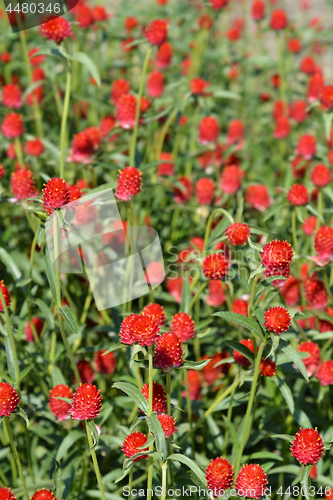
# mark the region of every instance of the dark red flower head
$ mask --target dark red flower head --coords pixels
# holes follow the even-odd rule
[[[320,382],[321,385],[324,386],[333,385],[333,360],[326,360],[328,361],[323,361],[319,367],[316,372],[316,376]]]
[[[212,253],[205,258],[202,265],[202,271],[205,277],[210,279],[217,280],[222,279],[226,277],[230,268],[231,264],[230,260],[222,253]]]
[[[247,187],[245,196],[245,200],[250,206],[250,207],[258,210],[263,212],[271,205],[272,201],[269,194],[268,190],[266,186],[262,184],[256,184]]]
[[[316,139],[314,136],[306,134],[301,137],[300,138],[297,146],[296,153],[297,155],[301,156],[306,159],[309,160],[316,154]]]
[[[147,436],[144,434],[136,431],[125,438],[122,448],[122,450],[127,458],[129,458],[136,454],[141,452],[148,451],[150,448],[141,448],[146,444],[147,440]],[[147,459],[149,455],[141,455],[134,459],[134,463],[141,459]]]
[[[82,359],[77,362],[77,366],[80,376],[82,383],[89,383],[93,382],[95,378],[95,374],[92,367],[90,362],[87,360]],[[79,382],[74,379],[76,384]]]
[[[168,438],[174,435],[177,430],[178,430],[176,426],[176,420],[169,415],[164,413],[159,415],[158,416],[158,420],[159,420],[163,430],[165,437]]]
[[[21,116],[17,113],[13,112],[5,116],[1,126],[1,130],[4,136],[8,139],[14,139],[19,137],[23,134],[24,128],[23,120]]]
[[[165,413],[167,408],[166,399],[166,394],[164,389],[163,386],[156,382],[153,382],[153,400],[152,411],[154,412],[161,413]],[[149,384],[145,384],[142,389],[142,393],[145,398],[146,398],[147,402],[149,402]]]
[[[59,43],[72,34],[71,24],[63,17],[48,16],[50,17],[46,18],[44,23],[40,25],[40,34],[49,40],[53,40],[57,43]]]
[[[230,166],[225,166],[220,177],[219,186],[222,192],[228,194],[234,194],[240,189],[242,180],[245,176],[245,172],[237,165],[228,165]]]
[[[94,357],[94,361],[97,372],[109,375],[115,372],[117,362],[115,353],[112,351],[106,354],[103,354],[107,351],[103,350],[95,352]]]
[[[309,199],[309,193],[307,189],[304,185],[300,184],[294,184],[290,189],[287,196],[288,200],[292,205],[296,206],[300,206],[305,205],[308,203]]]
[[[316,429],[305,429],[301,428],[297,433],[294,438],[294,440],[290,448],[292,456],[296,458],[300,464],[304,465],[315,464],[321,459],[324,453],[324,443],[322,437]]]
[[[156,65],[159,69],[163,69],[168,67],[170,65],[173,54],[173,48],[171,44],[167,42],[166,42],[159,46],[159,48],[156,57]]]
[[[324,282],[316,278],[311,277],[311,279],[308,279],[305,283],[305,292],[306,298],[309,304],[316,309],[326,309],[328,302],[328,294]]]
[[[276,306],[267,310],[264,315],[265,319],[264,326],[268,328],[268,330],[279,335],[283,332],[288,330],[290,326],[291,322],[291,318],[290,314],[287,309],[280,306]]]
[[[58,209],[64,206],[70,202],[70,197],[71,197],[69,184],[66,183],[64,179],[54,177],[49,180],[42,191],[42,206],[47,213],[51,214],[55,210],[53,209]]]
[[[166,321],[166,317],[164,307],[159,304],[155,303],[151,303],[144,307],[142,313],[147,315],[153,317],[155,321],[158,326],[162,326],[164,325]]]
[[[261,255],[262,259],[262,264],[268,268],[273,270],[278,269],[284,269],[292,260],[294,254],[293,250],[291,246],[287,241],[273,240],[264,246],[263,251]]]
[[[69,412],[74,420],[88,420],[95,419],[99,414],[101,410],[102,406],[102,396],[99,389],[94,385],[90,383],[86,383],[77,388],[73,398],[73,404]]]
[[[232,306],[232,311],[237,314],[240,314],[246,316],[248,315],[248,303],[246,300],[242,299],[237,299],[233,301]]]
[[[228,460],[219,457],[215,459],[212,459],[206,469],[205,473],[207,484],[208,489],[217,490],[226,490],[230,488],[232,484],[234,475],[233,467]]]
[[[182,203],[190,200],[192,196],[193,188],[192,184],[191,179],[187,177],[182,176],[178,178],[178,183],[182,184],[182,188],[177,185],[174,186],[174,199],[176,203]]]
[[[208,178],[202,178],[197,181],[195,188],[196,194],[196,198],[197,202],[201,205],[209,205],[212,201],[214,197],[215,191],[215,184],[212,179]]]
[[[125,79],[120,79],[113,81],[113,82],[111,86],[111,99],[114,105],[118,105],[117,104],[119,100],[124,94],[128,94],[130,91],[130,83]]]
[[[260,363],[260,373],[262,376],[269,377],[276,375],[276,363],[273,361],[267,358],[268,359],[262,359]]]
[[[243,143],[245,127],[243,122],[239,119],[235,119],[230,121],[228,125],[227,138],[228,144],[230,145],[238,143],[241,145]]]
[[[290,276],[284,283],[280,291],[287,305],[292,306],[296,305],[299,302],[300,298],[300,284],[299,280],[295,277],[294,276]]]
[[[199,127],[199,136],[198,140],[203,144],[207,144],[211,142],[216,142],[220,131],[219,123],[218,123],[217,119],[211,116],[203,118],[200,122]]]
[[[251,498],[260,499],[264,494],[265,488],[268,483],[267,476],[264,471],[263,468],[258,465],[254,464],[245,464],[241,469],[238,474],[235,484],[235,488],[239,496],[245,496]]]
[[[14,195],[17,200],[25,200],[29,198],[36,197],[38,194],[33,176],[33,172],[28,169],[21,169],[21,168],[12,173],[10,181],[11,185],[11,189]]]
[[[153,317],[145,314],[131,314],[124,319],[121,325],[120,336],[121,340],[124,344],[131,345],[135,344],[137,342],[142,346],[150,346],[154,344],[159,338],[159,334],[160,328],[155,321]]]
[[[311,341],[305,341],[298,347],[298,351],[301,352],[309,353],[309,357],[303,358],[303,362],[306,368],[307,373],[309,377],[313,376],[316,372],[321,362],[320,349],[318,345]]]
[[[171,322],[171,332],[175,333],[179,337],[181,342],[184,343],[186,342],[195,336],[195,325],[194,321],[191,316],[184,312],[182,312],[174,315]]]
[[[11,302],[11,295],[3,280],[0,281],[0,286],[5,302],[6,306],[9,307]],[[4,311],[2,303],[2,300],[0,300],[0,312],[2,312]]]
[[[207,86],[210,86],[210,83],[199,77],[195,78],[190,81],[190,89],[193,95],[205,95],[206,92],[205,91]]]
[[[324,107],[327,111],[333,107],[333,85],[327,85],[321,90],[320,97],[320,102]]]
[[[159,368],[166,372],[170,371],[173,368],[177,368],[183,364],[184,360],[182,357],[184,353],[182,346],[182,343],[179,336],[173,332],[165,332],[160,338],[157,342],[155,346],[154,359],[154,365]]]
[[[247,224],[239,223],[233,223],[232,225],[227,228],[226,233],[228,237],[228,241],[234,246],[238,245],[242,245],[247,243],[247,240],[250,235],[250,229],[248,225]]]
[[[147,92],[149,97],[151,98],[155,98],[159,97],[163,94],[164,90],[164,83],[165,79],[164,74],[157,70],[153,70],[155,71],[151,72],[147,79]]]
[[[11,413],[15,411],[20,402],[19,396],[15,388],[12,387],[9,383],[5,382],[0,382],[0,417],[4,416],[9,417]]]
[[[37,490],[31,498],[31,500],[56,500],[56,498],[52,491],[50,490],[43,489],[41,490]]]
[[[49,404],[51,413],[57,417],[58,421],[62,421],[71,417],[69,412],[71,405],[65,401],[60,400],[55,398],[60,397],[72,399],[73,395],[73,391],[69,386],[60,384],[55,386],[54,386],[50,392],[50,397]]]
[[[38,317],[34,317],[33,319],[32,317],[32,322],[36,331],[38,337],[40,337],[44,325],[44,321],[40,318]],[[26,341],[29,342],[34,342],[34,336],[32,326],[30,321],[28,320],[25,327],[24,332],[26,335]]]
[[[7,488],[0,488],[0,500],[16,500],[16,498],[12,492]]]
[[[31,140],[26,142],[25,149],[26,153],[31,156],[40,156],[44,151],[44,146],[41,140],[37,138],[35,140]]]
[[[313,169],[311,173],[311,180],[316,187],[323,187],[330,183],[332,180],[332,175],[330,169],[326,166],[322,164],[317,164]]]
[[[21,91],[17,85],[15,84],[6,84],[2,89],[2,103],[3,105],[12,109],[16,109],[20,108],[23,104],[22,99],[22,95]]]
[[[122,169],[124,170],[119,170],[116,192],[115,193],[118,198],[123,201],[131,201],[132,197],[136,195],[142,191],[142,172],[135,167],[129,166]]]
[[[189,385],[189,390],[190,398],[192,401],[201,399],[201,373],[196,370],[187,370],[187,377]],[[184,398],[185,396],[186,398],[186,390],[184,390],[182,394]]]
[[[252,17],[255,21],[259,21],[263,19],[265,16],[265,2],[264,4],[263,0],[254,0],[252,3]]]
[[[270,26],[273,30],[277,30],[277,31],[285,29],[287,27],[288,21],[287,16],[285,11],[281,9],[280,9],[273,11],[271,15]]]
[[[319,71],[315,74],[309,79],[307,93],[307,98],[310,103],[313,103],[319,99],[323,88],[324,88],[325,82],[323,77],[321,73]]]
[[[137,105],[137,101],[136,97],[132,94],[128,93],[123,93],[119,98],[116,105],[117,109],[117,119],[121,128],[126,129],[133,129],[135,124],[136,111]]]
[[[330,259],[333,254],[333,229],[329,226],[320,226],[315,235],[315,249],[320,259]]]
[[[162,152],[159,157],[159,161],[163,161],[163,163],[160,163],[157,168],[157,175],[160,176],[172,176],[174,173],[174,159],[172,154],[167,152]]]
[[[163,20],[157,19],[144,28],[144,35],[149,42],[154,45],[160,46],[166,41],[168,33],[168,27],[167,23]]]
[[[282,139],[286,137],[290,134],[291,130],[291,127],[290,122],[288,117],[284,116],[281,116],[276,119],[276,126],[273,135],[276,139]]]

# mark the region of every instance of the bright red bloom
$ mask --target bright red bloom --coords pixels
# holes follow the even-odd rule
[[[245,495],[250,498],[260,499],[264,494],[265,488],[268,483],[267,476],[264,471],[263,468],[258,465],[252,464],[245,464],[239,472],[235,483],[235,487],[239,496]]]
[[[228,5],[229,1],[230,0],[210,0],[210,5],[215,9],[221,9]]]
[[[282,139],[286,137],[290,134],[291,130],[291,126],[288,117],[284,116],[280,116],[282,117],[277,118],[276,122],[275,126],[276,125],[273,135],[276,139]]]
[[[3,280],[0,281],[0,286],[2,293],[3,294],[6,306],[9,307],[11,302],[11,295],[5,284]],[[2,312],[4,311],[2,301],[0,298],[0,312]]]
[[[317,164],[313,169],[311,173],[311,180],[316,187],[323,187],[330,183],[332,181],[332,177],[330,169],[326,166],[322,164]]]
[[[314,233],[317,223],[317,217],[315,216],[309,216],[304,222],[302,226],[302,229],[305,234],[309,236],[310,236]]]
[[[115,372],[117,362],[115,353],[112,351],[106,354],[103,354],[107,351],[106,350],[103,350],[95,352],[94,357],[94,361],[97,372],[104,374],[109,375]]]
[[[146,444],[147,440],[147,436],[145,434],[135,431],[135,432],[127,436],[123,443],[122,450],[127,458],[129,458],[138,453],[150,450],[147,448],[141,448]],[[132,461],[136,462],[141,459],[147,459],[149,455],[141,455],[136,458]]]
[[[235,165],[225,166],[222,172],[219,183],[219,186],[223,193],[230,194],[235,194],[237,190],[241,188],[241,182],[245,175],[245,173],[239,166]]]
[[[17,85],[13,84],[6,84],[2,89],[2,103],[3,105],[12,109],[17,109],[21,107],[23,103],[22,100],[22,95],[21,91]]]
[[[164,74],[157,70],[156,70],[151,73],[150,74],[147,79],[147,92],[150,98],[155,98],[159,97],[163,94],[164,90],[164,83],[165,79]]]
[[[328,302],[328,296],[325,285],[322,280],[312,278],[307,280],[305,284],[305,292],[306,298],[310,305],[312,305],[316,309],[326,309]]]
[[[55,210],[53,209],[58,209],[64,206],[70,202],[70,186],[66,183],[64,179],[54,177],[49,180],[42,191],[42,206],[47,213],[50,214]]]
[[[290,107],[290,117],[296,121],[297,123],[301,123],[305,121],[308,116],[307,109],[307,104],[305,101],[301,100],[296,100]]]
[[[26,96],[26,102],[29,106],[33,106],[35,101],[39,104],[41,103],[44,95],[44,91],[42,86],[38,86],[33,90]],[[34,68],[37,69],[41,69],[39,68]]]
[[[308,135],[303,135],[299,140],[296,150],[296,154],[308,160],[310,160],[316,153],[316,139],[314,136]]]
[[[227,34],[226,34],[228,39],[233,42],[239,40],[241,37],[241,31],[238,27],[234,26],[233,26],[227,30]]]
[[[193,189],[191,180],[187,177],[182,176],[178,178],[178,183],[182,184],[183,188],[179,187],[176,184],[174,187],[174,199],[176,203],[182,203],[190,200],[192,196]]]
[[[268,330],[275,333],[279,335],[283,332],[289,330],[291,323],[291,318],[290,314],[287,309],[280,306],[276,306],[269,309],[264,313],[265,321],[264,326],[268,328]]]
[[[197,202],[201,205],[209,205],[213,200],[215,192],[215,185],[213,181],[209,178],[202,178],[197,181],[195,188],[196,194],[196,198]]]
[[[237,314],[242,314],[240,315],[248,316],[248,303],[246,300],[242,299],[237,299],[233,301],[232,306],[232,311]]]
[[[159,46],[158,51],[156,57],[156,66],[160,69],[164,69],[168,67],[170,65],[173,54],[173,48],[171,44],[167,42],[166,42]]]
[[[217,140],[220,130],[219,124],[216,118],[211,116],[207,116],[200,121],[199,128],[199,139],[198,137],[199,142],[203,144],[207,144],[211,142],[215,142]]]
[[[223,351],[220,353],[216,353],[213,357],[206,355],[201,358],[202,360],[209,359],[211,360],[202,368],[202,372],[205,382],[209,385],[213,385],[218,378],[221,373],[227,374],[230,369],[231,365],[228,363],[222,364],[216,367],[214,366],[219,362],[230,357],[229,353]]]
[[[238,245],[242,245],[247,243],[247,240],[250,235],[250,229],[248,225],[243,223],[233,223],[232,225],[227,228],[226,233],[228,237],[228,241],[234,246]]]
[[[136,17],[132,16],[128,16],[125,20],[124,26],[127,31],[131,31],[138,25],[138,21]]]
[[[160,328],[156,323],[153,317],[143,314],[131,314],[124,319],[121,325],[120,336],[121,340],[124,344],[131,345],[135,344],[137,342],[142,346],[150,346],[156,342],[159,338],[159,334]]]
[[[316,429],[305,429],[301,428],[297,434],[295,435],[294,440],[290,448],[292,456],[296,458],[300,464],[304,465],[315,464],[321,459],[324,453],[324,443],[322,437]]]
[[[57,417],[58,421],[62,421],[71,417],[69,412],[71,405],[65,401],[56,398],[60,397],[72,399],[73,395],[73,391],[69,386],[60,384],[55,386],[51,389],[50,394],[49,404],[51,413]]]
[[[321,73],[317,72],[309,79],[307,93],[307,98],[310,103],[313,103],[319,99],[323,88],[324,88],[325,82],[323,77]]]
[[[28,169],[21,169],[21,168],[12,173],[10,181],[11,185],[11,189],[14,195],[17,200],[25,200],[29,198],[36,197],[38,194],[33,176],[33,172]]]
[[[197,22],[201,29],[210,30],[214,23],[214,19],[210,16],[208,14],[204,14],[200,16],[199,17],[197,21]]]
[[[124,94],[128,94],[130,91],[130,84],[127,80],[123,79],[119,79],[114,81],[113,82],[111,88],[111,94],[110,96],[112,101],[114,105],[117,105],[119,100]]]
[[[164,162],[158,165],[157,170],[157,175],[160,176],[172,176],[174,173],[174,159],[172,154],[167,152],[162,152],[160,155],[159,160]]]
[[[99,414],[102,407],[102,396],[99,389],[94,385],[90,383],[84,383],[78,388],[76,390],[73,397],[73,403],[71,408],[69,412],[74,420],[88,420],[95,419]]]
[[[181,303],[182,291],[183,284],[184,280],[184,278],[180,276],[179,276],[175,278],[168,277],[166,281],[166,287],[171,296],[173,297],[175,301],[179,304]]]
[[[218,280],[210,280],[208,284],[209,295],[206,298],[206,303],[211,306],[215,307],[219,307],[225,303],[225,293],[222,284],[222,282]]]
[[[325,498],[325,500],[331,500],[333,497],[333,488],[328,488],[330,489],[326,490],[326,487],[325,490],[326,491],[328,492],[326,493]]]
[[[163,430],[165,437],[168,438],[174,435],[177,430],[178,430],[176,426],[176,420],[169,415],[164,413],[159,415],[158,416],[158,420],[159,420]]]
[[[153,382],[153,398],[152,411],[158,413],[165,413],[167,408],[166,399],[166,394],[164,388],[159,383],[155,382]],[[149,404],[149,384],[145,384],[142,389],[142,393],[143,395]]]
[[[56,500],[56,498],[52,491],[50,490],[43,489],[41,490],[37,490],[31,498],[31,500]]]
[[[215,280],[219,280],[225,278],[231,266],[231,263],[229,259],[227,259],[223,253],[212,253],[205,258],[202,265],[202,271],[206,278]]]
[[[238,351],[234,349],[233,354],[233,355],[235,362],[246,368],[247,368],[251,366],[251,361]],[[254,345],[252,340],[250,339],[245,339],[240,342],[240,344],[241,344],[248,348],[250,351],[254,353]]]
[[[19,137],[23,134],[24,130],[24,126],[23,121],[21,115],[14,112],[5,116],[1,126],[1,130],[4,136],[8,139],[14,139]]]
[[[268,190],[266,186],[262,184],[252,185],[247,187],[245,195],[245,200],[251,207],[260,211],[265,211],[271,205],[272,201],[269,194]]]
[[[37,333],[37,336],[40,337],[44,324],[44,322],[40,317],[35,317],[31,319],[33,323]],[[26,341],[29,342],[34,342],[34,337],[32,327],[30,321],[28,320],[26,324],[26,326],[24,332],[26,335]]]
[[[287,27],[288,21],[287,16],[284,10],[280,9],[273,11],[271,15],[270,26],[273,30],[277,30],[277,31],[285,29]]]
[[[219,457],[215,459],[212,459],[206,469],[205,473],[207,484],[208,489],[217,490],[226,490],[230,488],[232,484],[234,475],[233,467],[228,460]]]
[[[117,118],[119,122],[121,127],[125,129],[133,129],[135,124],[136,109],[137,105],[137,100],[135,96],[131,94],[127,93],[122,95],[117,102]]]
[[[108,138],[106,139],[110,142],[116,139],[118,135],[109,135],[111,131],[115,126],[116,122],[116,118],[115,117],[111,115],[107,115],[101,119],[100,125],[100,129],[102,134],[103,139]]]
[[[265,16],[265,5],[263,1],[264,0],[254,0],[252,3],[251,14],[252,12],[252,17],[255,21],[259,21],[263,19]]]
[[[167,23],[163,20],[157,19],[144,28],[144,35],[149,42],[153,45],[162,45],[166,41],[168,33],[168,27]]]
[[[315,374],[320,364],[321,360],[320,353],[320,349],[318,345],[311,341],[307,341],[302,343],[298,348],[298,352],[305,352],[311,354],[307,358],[303,358],[303,362],[306,368],[307,373],[309,377]]]
[[[92,8],[92,15],[95,22],[102,22],[107,20],[110,16],[108,12],[106,10],[102,5],[98,5]]]
[[[90,362],[86,360],[82,359],[77,362],[77,366],[81,379],[82,383],[89,383],[93,382],[95,378],[95,374],[92,367]],[[74,382],[78,383],[77,381]]]
[[[184,312],[182,312],[174,315],[172,318],[170,331],[176,334],[180,338],[181,344],[186,342],[195,336],[195,323],[191,316]]]
[[[16,500],[16,498],[10,490],[11,489],[5,488],[0,488],[0,500]]]
[[[260,363],[260,373],[262,376],[269,377],[276,375],[276,363],[273,361],[269,359],[262,359]]]
[[[300,284],[299,280],[295,277],[294,276],[290,276],[284,283],[280,291],[287,305],[292,306],[296,305],[299,302],[300,298]]]
[[[81,28],[87,28],[93,24],[94,23],[94,19],[92,13],[92,9],[86,4],[80,2],[77,6],[77,8],[75,11],[75,17]]]
[[[48,16],[50,17],[46,18],[44,23],[40,25],[40,29],[39,30],[42,36],[43,36],[49,40],[53,40],[57,43],[59,43],[72,34],[71,25],[64,17]]]
[[[190,81],[190,89],[193,95],[205,95],[206,93],[205,91],[207,86],[210,86],[210,83],[199,77],[195,78]]]
[[[115,193],[117,197],[121,200],[126,201],[131,201],[132,197],[136,195],[142,191],[142,172],[135,167],[129,166],[119,171],[116,191]]]
[[[305,56],[301,61],[300,66],[300,70],[306,74],[311,75],[315,74],[316,72],[317,67],[315,62],[311,56]]]
[[[0,179],[5,175],[5,171],[2,164],[0,162]]]
[[[159,304],[155,303],[151,303],[144,307],[142,313],[150,316],[154,318],[155,321],[158,326],[162,326],[164,325],[166,321],[166,317],[164,307]]]
[[[321,91],[319,98],[322,105],[327,110],[331,109],[333,106],[333,85],[326,85]]]
[[[187,370],[187,377],[189,385],[189,390],[190,400],[193,401],[201,399],[201,394],[200,396],[201,388],[201,377],[200,373],[196,370]],[[186,398],[186,390],[184,390],[182,394],[184,398],[185,396]]]
[[[35,140],[31,140],[26,142],[25,147],[25,151],[28,155],[33,156],[40,156],[44,151],[44,146],[41,140],[37,138]]]
[[[229,145],[236,144],[242,145],[242,144],[244,140],[244,131],[245,129],[244,124],[241,120],[237,119],[235,119],[230,121],[228,125],[227,136],[227,140]]]
[[[295,206],[300,206],[305,205],[308,203],[309,199],[309,193],[307,189],[304,185],[300,184],[294,184],[290,189],[288,192],[287,198],[290,203]]]
[[[154,359],[154,365],[159,368],[166,372],[170,371],[172,368],[176,368],[182,365],[184,361],[182,357],[184,353],[181,341],[177,333],[171,331],[163,334],[158,341],[155,346]]]
[[[94,145],[91,134],[87,130],[83,130],[74,136],[72,142],[72,148],[70,157],[70,161],[77,163],[85,163],[87,164],[92,162],[91,158],[95,151]]]
[[[262,265],[263,265],[272,270],[283,269],[292,261],[293,255],[293,250],[291,246],[287,241],[273,240],[264,246],[263,251],[261,255],[262,259]]]
[[[315,235],[315,249],[319,257],[321,261],[330,260],[333,254],[333,229],[329,226],[321,226],[317,231]]]
[[[6,52],[5,52],[0,55],[0,61],[5,64],[6,64],[10,62],[11,62],[12,58],[10,53]]]
[[[5,382],[0,382],[0,417],[5,416],[9,417],[11,413],[15,411],[20,402],[19,396],[15,388],[12,387],[9,383]]]
[[[327,361],[323,361],[316,372],[316,376],[320,382],[321,385],[324,386],[332,385],[333,383],[333,363],[332,359]]]
[[[296,179],[300,179],[304,177],[306,170],[309,166],[311,162],[299,156],[294,158],[291,164],[294,178]]]
[[[295,54],[299,53],[302,49],[302,45],[299,39],[297,38],[291,38],[288,42],[287,46],[289,51]]]

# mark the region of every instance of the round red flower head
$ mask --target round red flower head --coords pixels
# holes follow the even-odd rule
[[[205,258],[202,265],[202,271],[205,277],[211,279],[216,280],[220,280],[226,277],[231,266],[231,263],[229,259],[227,259],[223,253],[212,253]]]
[[[182,176],[178,178],[178,182],[183,186],[178,188],[178,184],[174,186],[174,199],[176,203],[182,203],[190,200],[192,195],[193,189],[192,182],[190,181],[192,180],[187,177]]]
[[[215,185],[211,178],[202,178],[197,181],[197,182],[195,186],[196,195],[196,199],[199,204],[202,205],[209,205],[213,200],[215,192]]]
[[[149,448],[141,448],[146,444],[147,440],[147,436],[144,434],[136,431],[125,438],[122,448],[122,450],[127,458],[131,458],[135,454],[149,450]],[[147,459],[149,455],[141,455],[133,459],[134,463],[141,459]]]
[[[239,245],[243,245],[247,243],[247,240],[250,235],[250,229],[248,225],[247,224],[239,223],[233,223],[232,225],[227,228],[226,233],[228,237],[228,241],[234,246]]]
[[[15,84],[7,84],[9,85],[5,85],[2,89],[2,103],[3,105],[12,109],[17,109],[21,107],[23,103],[22,100],[22,95],[21,91],[17,85]]]
[[[176,426],[176,420],[169,415],[164,413],[159,415],[158,416],[158,420],[159,420],[163,430],[165,437],[168,438],[174,435],[177,430],[178,430]]]
[[[283,332],[289,330],[291,323],[291,318],[290,314],[287,309],[280,306],[276,306],[267,310],[264,315],[265,319],[264,326],[268,328],[268,330],[274,333],[279,335]]]
[[[72,34],[71,24],[63,17],[48,16],[50,17],[46,18],[44,23],[40,25],[40,34],[49,40],[52,40],[59,44],[61,42]]]
[[[33,176],[33,172],[28,169],[21,169],[21,168],[12,173],[10,181],[11,185],[11,189],[14,195],[17,200],[25,200],[29,198],[36,197],[38,194]]]
[[[281,9],[280,9],[273,11],[271,15],[270,26],[272,29],[277,31],[285,29],[287,27],[288,21],[287,16],[285,11]]]
[[[276,363],[273,361],[269,359],[262,359],[260,363],[260,373],[262,376],[269,377],[276,375]]]
[[[38,138],[34,139],[36,140],[27,141],[25,147],[25,151],[28,155],[35,156],[40,156],[44,151],[44,146],[42,141]]]
[[[294,253],[292,248],[290,244],[286,241],[277,240],[273,240],[264,246],[263,251],[261,255],[262,259],[262,265],[263,265],[270,269],[282,269],[286,267],[292,260]]]
[[[41,490],[37,490],[31,498],[31,500],[56,500],[56,498],[53,492],[49,490],[43,489]]]
[[[330,169],[326,166],[322,164],[317,164],[313,169],[311,173],[311,180],[316,187],[323,187],[327,185],[332,181],[332,177]]]
[[[216,142],[220,131],[219,124],[216,118],[212,117],[213,116],[209,116],[202,119],[199,125],[199,139],[198,137],[199,142],[203,144],[207,144],[211,142]]]
[[[301,137],[300,137],[296,150],[296,154],[300,156],[301,156],[307,160],[310,160],[316,153],[316,139],[314,136],[306,134]]]
[[[22,116],[17,113],[13,112],[5,116],[2,123],[1,128],[2,134],[8,139],[14,139],[19,137],[23,134],[24,130],[24,126]]]
[[[120,336],[121,342],[127,345],[132,345],[138,342],[142,346],[150,346],[154,344],[159,338],[159,334],[160,328],[155,321],[153,317],[145,314],[131,314],[124,319],[121,325]]]
[[[126,94],[122,94],[116,104],[117,110],[116,116],[120,126],[124,129],[133,129],[135,124],[137,101],[135,96],[129,93],[124,93]]]
[[[0,281],[0,286],[5,302],[6,306],[9,307],[11,302],[11,295],[3,280]],[[2,301],[0,298],[0,312],[2,312],[4,311]]]
[[[305,366],[308,376],[310,377],[315,374],[320,364],[321,360],[320,349],[318,345],[311,341],[306,341],[301,344],[298,348],[299,352],[309,353],[309,357],[303,358],[303,362]]]
[[[178,313],[173,316],[171,323],[171,332],[175,333],[179,338],[182,344],[186,342],[195,336],[195,323],[191,316],[186,313],[182,312],[183,313]]]
[[[16,500],[16,498],[12,492],[7,488],[0,488],[0,500]]]
[[[168,25],[164,20],[158,19],[149,24],[149,25],[145,27],[143,31],[146,38],[152,45],[160,46],[166,41],[168,33]]]
[[[82,359],[77,362],[77,366],[80,376],[82,383],[89,383],[93,382],[95,378],[95,374],[92,367],[90,362],[87,360]],[[79,382],[75,379],[74,379],[76,384]]]
[[[215,458],[217,459],[212,459],[206,469],[205,473],[207,484],[208,489],[217,490],[226,490],[230,488],[233,482],[234,474],[233,467],[227,459],[223,459],[222,457]]]
[[[245,496],[248,498],[252,498],[259,499],[266,494],[264,493],[267,483],[268,485],[267,476],[261,466],[254,464],[245,464],[239,472],[235,483],[235,487],[239,496]]]
[[[119,170],[116,192],[115,193],[118,198],[123,201],[131,201],[132,197],[136,195],[142,191],[142,172],[135,167],[129,166],[122,169],[124,170]]]
[[[45,183],[42,192],[42,206],[47,213],[50,214],[56,209],[58,209],[64,206],[70,202],[71,196],[70,185],[66,183],[64,179],[54,177],[49,180],[46,185]]]
[[[5,382],[0,382],[0,417],[4,416],[9,417],[11,413],[15,411],[20,402],[19,396],[15,388],[12,387],[9,383]]]
[[[115,372],[117,362],[115,353],[111,351],[110,353],[104,354],[107,350],[103,350],[95,352],[94,357],[94,362],[97,372],[100,373],[104,374],[109,375]]]
[[[323,361],[316,372],[316,376],[320,382],[321,385],[324,386],[333,385],[333,361],[331,360],[326,360],[328,361]]]
[[[158,368],[162,369],[163,371],[168,372],[173,368],[177,368],[183,364],[184,360],[182,357],[184,353],[181,341],[179,337],[176,333],[172,332],[167,332],[162,335],[158,341],[155,346],[154,359],[154,365]]]
[[[142,313],[147,315],[153,317],[155,321],[158,326],[162,326],[164,325],[166,321],[166,317],[164,307],[159,304],[155,303],[151,303],[144,307]]]
[[[309,199],[309,193],[307,189],[304,185],[300,184],[294,184],[290,189],[287,196],[288,200],[292,205],[296,206],[300,206],[305,205],[308,203]]]
[[[265,16],[265,2],[264,4],[263,0],[254,0],[252,4],[251,10],[252,18],[255,20],[253,21],[258,21],[262,20]]]
[[[100,390],[95,386],[90,383],[86,383],[81,385],[76,390],[73,397],[73,403],[71,408],[69,412],[74,420],[91,420],[96,418],[99,414],[102,407],[102,396]]]
[[[324,443],[322,437],[316,429],[305,429],[301,428],[297,433],[294,438],[294,440],[290,448],[292,456],[296,458],[300,464],[305,465],[316,464],[322,457],[324,453]]]
[[[57,417],[58,421],[62,421],[70,418],[69,412],[71,405],[65,401],[56,398],[60,397],[72,399],[73,395],[72,389],[68,385],[59,384],[52,388],[50,392],[50,397],[49,404],[51,413]]]
[[[325,109],[328,110],[332,108],[333,106],[333,85],[326,85],[328,86],[324,86],[324,87],[321,91],[319,99],[320,99],[320,102]]]
[[[163,386],[156,382],[153,382],[153,400],[152,411],[158,413],[165,413],[167,409],[166,398],[166,394],[164,389]],[[149,384],[145,384],[142,389],[142,393],[148,403],[149,401]]]

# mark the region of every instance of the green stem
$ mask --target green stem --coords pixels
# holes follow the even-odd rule
[[[258,282],[259,276],[258,274],[253,280],[252,287],[249,304],[248,309],[248,317],[251,318],[254,301],[256,288]]]
[[[167,414],[170,415],[171,415],[171,400],[170,402],[171,396],[171,374],[169,371],[166,375],[166,389],[167,407]]]
[[[71,67],[68,62],[67,71],[66,87],[65,96],[63,110],[61,126],[60,137],[60,177],[64,179],[65,155],[65,146],[66,138],[67,120],[69,107],[71,88]]]
[[[9,422],[8,417],[3,417],[4,422],[7,433],[11,446],[15,460],[19,475],[22,486],[26,500],[30,500],[30,499],[25,482],[23,474],[22,466],[20,460],[14,441]]]
[[[15,376],[15,380],[17,388],[18,391],[19,389],[19,377],[20,373],[19,369],[18,360],[15,342],[12,328],[9,315],[7,306],[4,297],[2,290],[0,285],[0,301],[1,301],[5,317],[5,321],[7,329],[10,344],[12,352],[14,366]],[[7,358],[8,360],[8,356],[7,354]]]
[[[231,393],[230,398],[229,409],[228,407],[227,418],[230,422],[232,417],[233,404],[233,400],[235,392],[237,388],[236,385],[235,385]],[[224,452],[225,456],[227,455],[229,432],[228,428],[227,427],[225,434],[224,443]]]
[[[129,496],[130,500],[132,496],[131,494],[133,482],[133,475],[134,465],[132,464],[130,469],[129,476]]]
[[[167,461],[163,463],[162,468],[162,491],[161,500],[166,500],[166,493],[167,475],[167,469],[168,465]]]
[[[190,393],[189,386],[189,382],[188,378],[187,369],[183,369],[184,379],[185,383],[186,395],[186,405],[187,411],[190,427],[190,432],[191,432],[193,428],[192,411]],[[194,459],[195,453],[195,440],[194,433],[191,433],[192,449],[192,455]]]
[[[149,408],[148,413],[149,417],[152,413],[153,403],[153,351],[152,346],[149,346],[148,349],[149,371],[148,372],[149,394],[148,403],[149,401]],[[153,457],[149,456],[148,468],[147,489],[147,500],[151,500],[152,494],[153,467]],[[153,451],[153,444],[149,447],[149,451]],[[149,435],[151,435],[151,431],[149,431]]]
[[[21,142],[19,138],[15,138],[14,147],[17,158],[21,168],[23,169],[25,168],[23,158]]]
[[[188,311],[189,315],[191,310],[196,303],[200,297],[201,293],[203,292],[207,285],[209,281],[207,280],[205,280],[205,282],[201,284],[201,285],[192,299],[189,306]]]
[[[106,500],[104,490],[102,483],[102,479],[101,476],[97,459],[95,450],[93,448],[93,441],[90,429],[88,425],[88,424],[87,420],[85,423],[88,440],[91,454],[94,467],[97,480],[101,495],[102,500]]]

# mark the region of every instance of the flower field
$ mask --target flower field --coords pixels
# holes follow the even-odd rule
[[[82,0],[63,16],[58,14],[58,4],[49,4],[40,21],[30,16],[32,4],[7,4],[0,10],[0,197],[0,500],[176,499],[180,498],[333,499],[333,402],[333,208],[333,89],[329,65],[333,39],[329,16],[312,18],[308,0],[295,0],[291,17],[287,0],[159,0],[93,5]],[[328,14],[333,3],[327,0]]]

